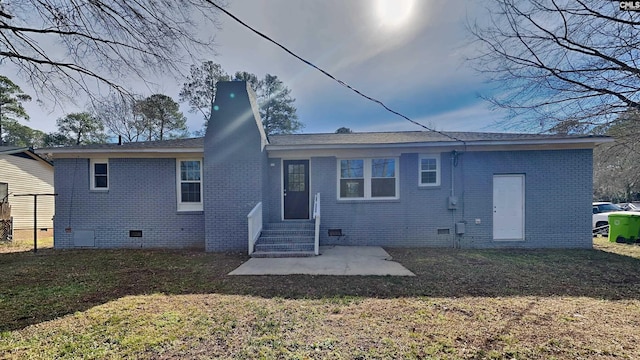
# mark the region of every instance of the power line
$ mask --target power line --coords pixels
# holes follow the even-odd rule
[[[381,101],[367,95],[358,90],[307,60],[303,58],[263,33],[255,29],[234,15],[211,0],[206,1],[248,29],[261,37],[277,46],[295,58],[321,72],[321,73],[364,98],[380,105],[387,111],[400,117],[412,123],[429,131],[434,132],[459,142],[466,144],[464,140],[459,139],[453,136],[437,130],[428,127],[412,119],[401,113],[390,108]]]

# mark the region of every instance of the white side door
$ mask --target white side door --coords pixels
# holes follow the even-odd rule
[[[518,175],[494,175],[493,180],[493,240],[524,240],[524,225],[525,219],[524,215],[525,203],[525,176],[522,174]]]

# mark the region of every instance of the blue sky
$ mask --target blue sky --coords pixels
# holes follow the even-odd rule
[[[413,119],[437,130],[454,131],[504,131],[497,123],[505,116],[500,112],[491,110],[487,102],[478,97],[490,91],[483,76],[473,71],[463,59],[474,54],[464,27],[467,18],[472,20],[477,12],[477,3],[472,1],[413,0],[229,0],[228,10],[244,21],[340,79]],[[221,29],[214,30],[218,56],[211,60],[221,64],[227,72],[248,71],[262,77],[267,73],[277,75],[292,91],[292,96],[296,98],[299,120],[305,124],[304,133],[331,132],[343,126],[359,131],[401,131],[422,129],[360,97],[261,38],[221,13]],[[55,130],[55,119],[66,113],[83,109],[70,104],[52,110],[50,104],[40,108],[34,101],[26,107],[32,119],[27,125],[47,132]],[[146,95],[156,92],[164,93],[177,99],[182,80],[158,79],[156,89],[144,89]],[[199,114],[188,113],[186,105],[182,104],[190,129],[199,130],[203,120]],[[29,88],[23,84],[23,90],[29,93]]]

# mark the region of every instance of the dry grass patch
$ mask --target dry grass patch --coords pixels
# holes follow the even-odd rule
[[[609,242],[607,237],[594,237],[594,247],[595,249],[612,253],[624,256],[628,256],[640,259],[640,244],[621,244]]]
[[[0,242],[0,254],[4,253],[8,253],[29,251],[33,251],[34,246],[33,239],[20,239],[18,240],[14,240],[10,242]],[[53,249],[53,237],[44,237],[42,238],[38,238],[37,243],[38,249]]]
[[[440,358],[461,359],[502,358],[517,359],[638,358],[638,321],[626,316],[639,311],[637,302],[594,301],[588,298],[542,298],[532,297],[498,298],[467,297],[463,298],[416,298],[382,299],[370,298],[348,301],[289,299],[269,299],[247,296],[209,294],[172,296],[156,294],[125,297],[90,309],[3,335],[0,351],[7,358],[173,358],[196,358],[200,357],[319,359],[362,358]]]
[[[0,358],[205,358],[360,359],[400,358],[483,359],[515,359],[640,358],[640,276],[640,260],[633,245],[605,243],[595,239],[596,250],[502,250],[388,249],[395,259],[413,271],[417,277],[260,276],[232,277],[225,275],[246,260],[245,254],[212,254],[192,252],[125,250],[66,251],[49,250],[35,255],[29,252],[0,254],[0,266],[4,274],[0,282]]]

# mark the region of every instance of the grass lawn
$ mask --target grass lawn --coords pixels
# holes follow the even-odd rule
[[[266,276],[232,277],[225,275],[247,259],[245,254],[211,254],[202,252],[131,250],[63,250],[43,249],[34,255],[29,248],[0,246],[0,358],[28,359],[75,358],[237,358],[328,359],[431,358],[454,359],[640,359],[640,245],[610,244],[604,239],[594,239],[594,250],[509,250],[387,249],[391,255],[418,276],[409,277]]]

